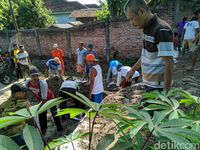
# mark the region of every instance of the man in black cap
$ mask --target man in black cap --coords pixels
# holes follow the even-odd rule
[[[96,59],[98,59],[97,54],[97,52],[92,48],[94,47],[93,44],[88,44],[88,48],[86,52],[85,51],[83,55],[84,57],[84,64],[86,72],[86,75],[88,78],[89,74],[90,67],[87,63],[86,60],[86,56],[89,54],[93,54],[94,55]]]
[[[31,78],[31,79],[26,82],[26,87],[30,88],[29,89],[33,94],[35,98],[35,99],[38,103],[42,102],[43,104],[50,100],[54,99],[54,93],[50,90],[46,81],[40,79],[40,71],[35,66],[31,66],[33,67],[30,67],[29,74]],[[57,113],[57,109],[55,105],[54,107],[50,108],[51,113],[55,124],[57,128],[58,134],[62,134],[63,129],[60,121],[59,117],[55,117]],[[43,134],[47,133],[46,132],[47,126],[47,110],[39,115],[39,123]]]

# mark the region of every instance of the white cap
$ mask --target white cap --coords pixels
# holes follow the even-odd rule
[[[55,43],[53,46],[53,48],[57,48],[58,46],[59,45]]]

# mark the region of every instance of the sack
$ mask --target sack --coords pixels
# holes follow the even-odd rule
[[[122,88],[125,88],[129,86],[131,86],[131,84],[132,82],[125,81],[127,80],[125,78],[120,84],[121,89]]]

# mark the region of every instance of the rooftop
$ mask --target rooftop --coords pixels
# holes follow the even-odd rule
[[[70,17],[73,18],[93,18],[97,17],[97,13],[95,12],[98,10],[94,9],[83,9],[81,10],[75,10],[71,13]]]
[[[82,9],[87,9],[88,7],[82,4],[77,1],[73,1],[61,0],[44,0],[44,3],[47,8],[52,10],[52,12],[71,12],[75,10]]]

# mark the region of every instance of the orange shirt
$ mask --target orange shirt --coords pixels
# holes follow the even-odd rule
[[[56,49],[58,50],[52,50],[52,52],[51,53],[53,58],[58,57],[61,62],[63,61],[64,54],[62,50],[60,49]]]

